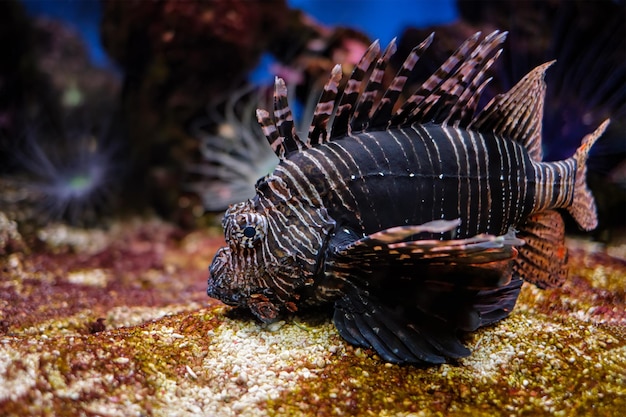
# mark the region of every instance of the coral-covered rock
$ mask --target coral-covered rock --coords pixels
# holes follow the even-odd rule
[[[157,2],[131,2],[105,1],[103,11],[102,34],[104,46],[122,69],[125,77],[122,106],[124,128],[132,146],[132,171],[127,198],[132,201],[143,200],[167,217],[180,220],[181,196],[180,187],[185,165],[198,156],[198,141],[188,134],[186,128],[191,118],[203,112],[206,105],[217,97],[224,98],[243,83],[272,39],[282,28],[288,8],[282,1],[268,3],[240,1],[190,2],[171,1]]]

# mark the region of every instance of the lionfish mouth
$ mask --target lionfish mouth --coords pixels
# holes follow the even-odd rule
[[[209,267],[209,274],[207,292],[207,296],[217,299],[230,306],[240,306],[246,304],[239,293],[233,290],[226,284],[230,281],[229,258],[227,248],[224,247],[219,249]]]
[[[254,288],[249,288],[247,293],[233,289],[231,284],[234,280],[230,268],[230,250],[225,247],[218,250],[209,268],[209,272],[207,296],[217,299],[230,306],[241,307],[247,307],[260,320],[266,323],[272,322],[278,317],[279,309],[262,289],[258,291],[252,291]]]

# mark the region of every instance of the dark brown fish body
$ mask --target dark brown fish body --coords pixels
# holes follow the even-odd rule
[[[462,219],[456,230],[456,236],[462,238],[482,233],[505,234],[509,227],[529,215],[534,209],[536,170],[556,171],[550,164],[534,163],[520,144],[489,134],[471,134],[465,130],[433,125],[421,125],[412,127],[358,134],[299,153],[281,166],[275,175],[287,182],[289,177],[282,171],[295,175],[295,167],[302,172],[321,198],[331,217],[341,226],[349,227],[358,234],[369,234],[392,227],[410,224],[422,224],[435,219]],[[573,187],[570,183],[563,198],[565,203],[571,202]],[[562,172],[572,179],[575,166],[571,164]]]
[[[272,321],[279,313],[328,302],[335,302],[334,321],[342,337],[354,344],[373,347],[386,361],[436,363],[470,354],[457,338],[457,330],[473,330],[507,316],[513,307],[523,278],[541,286],[556,285],[566,276],[562,218],[554,209],[566,208],[584,229],[595,227],[593,200],[584,183],[586,154],[605,126],[589,136],[571,159],[547,163],[541,161],[541,115],[546,64],[537,68],[509,92],[497,97],[477,116],[473,112],[488,68],[505,36],[494,32],[479,43],[478,34],[466,42],[395,114],[391,113],[403,82],[432,37],[416,48],[383,96],[379,81],[394,44],[381,57],[376,43],[368,51],[339,98],[337,92],[340,72],[335,68],[321,98],[307,140],[295,136],[283,81],[277,80],[274,121],[262,110],[257,114],[272,147],[281,160],[273,173],[258,181],[256,198],[230,207],[223,219],[228,246],[219,250],[211,266],[208,294],[230,304],[248,307],[261,320]],[[334,118],[330,134],[325,128],[332,114]]]

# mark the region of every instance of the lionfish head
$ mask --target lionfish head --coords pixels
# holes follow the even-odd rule
[[[310,279],[315,272],[313,266],[318,264],[317,259],[302,259],[302,251],[291,251],[288,244],[281,242],[285,237],[285,232],[273,233],[270,223],[271,219],[262,210],[257,210],[253,200],[231,206],[225,213],[223,224],[227,245],[218,250],[209,268],[209,276],[207,294],[229,305],[249,308],[253,314],[263,322],[271,322],[277,318],[281,310],[296,311],[297,289]]]

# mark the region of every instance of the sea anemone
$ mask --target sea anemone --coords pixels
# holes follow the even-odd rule
[[[249,85],[236,91],[221,105],[212,106],[207,116],[196,120],[191,127],[191,134],[200,141],[199,145],[202,156],[201,162],[190,165],[187,169],[194,179],[187,182],[184,188],[200,196],[205,210],[209,212],[218,212],[226,210],[229,205],[247,200],[255,195],[255,184],[259,179],[273,171],[279,161],[269,145],[258,123],[255,113],[256,109],[271,107],[272,92],[270,87]],[[288,99],[295,104],[293,108],[298,134],[305,138],[323,85],[314,85],[301,106],[292,90]],[[223,111],[218,110],[223,104]]]
[[[40,133],[37,129],[33,128],[31,132],[27,133],[15,152],[15,167],[12,178],[23,190],[20,202],[35,209],[34,213],[41,220],[63,220],[75,225],[89,225],[94,223],[107,207],[111,206],[117,191],[120,187],[123,174],[123,166],[120,162],[121,148],[114,141],[86,131],[52,137]]]
[[[246,87],[232,94],[226,102],[222,116],[215,106],[207,116],[195,121],[191,127],[191,134],[199,140],[199,145],[203,160],[188,167],[188,171],[195,179],[191,180],[185,185],[186,189],[200,195],[205,211],[216,212],[225,210],[231,204],[251,198],[255,195],[254,185],[259,178],[271,172],[278,163],[278,159],[268,145],[254,114],[258,101],[263,95],[261,90],[255,92],[253,87]]]

